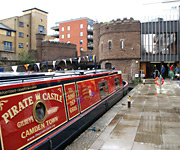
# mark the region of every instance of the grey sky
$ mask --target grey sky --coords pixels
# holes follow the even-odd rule
[[[156,16],[171,12],[172,13],[177,13],[177,9],[180,4],[180,2],[168,3],[157,3],[164,1],[162,0],[113,0],[109,1],[103,0],[92,0],[88,1],[82,0],[68,0],[64,1],[58,0],[47,1],[43,0],[33,0],[29,1],[21,0],[10,0],[6,1],[2,1],[1,4],[0,15],[0,19],[3,19],[15,16],[19,16],[23,15],[22,11],[28,9],[36,7],[43,10],[48,12],[48,32],[51,26],[55,26],[55,23],[60,21],[78,18],[83,17],[87,17],[96,21],[101,22],[110,21],[114,19],[115,20],[118,18],[122,19],[126,17],[127,18],[133,17],[136,20],[141,20],[145,18],[145,16]],[[153,3],[155,4],[148,4]],[[50,32],[47,33],[50,34]]]

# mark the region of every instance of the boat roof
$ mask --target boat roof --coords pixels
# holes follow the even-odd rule
[[[72,77],[80,76],[85,75],[97,74],[102,73],[114,72],[116,70],[111,70],[99,69],[97,70],[70,70],[64,71],[46,72],[37,72],[39,73],[33,72],[1,72],[0,75],[0,86],[9,85],[19,83],[29,82],[38,81],[45,81],[54,79],[58,79]],[[122,72],[117,72],[120,73]]]

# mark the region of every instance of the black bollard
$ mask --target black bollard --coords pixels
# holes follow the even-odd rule
[[[128,96],[128,108],[131,108],[131,99],[130,101],[131,96]]]

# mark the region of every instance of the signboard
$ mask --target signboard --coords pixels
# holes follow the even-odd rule
[[[67,121],[64,98],[63,95],[63,90],[61,85],[53,87],[47,88],[31,91],[4,96],[0,96],[0,123],[1,143],[2,149],[12,149],[12,144],[14,149],[21,149],[45,135],[61,125]]]
[[[68,111],[69,119],[71,119],[78,115],[79,113],[79,111],[77,97],[75,83],[69,83],[71,84],[66,84],[64,85],[65,89],[66,103],[67,103]]]
[[[108,76],[110,77],[106,77],[106,78],[108,82],[108,84],[109,94],[115,91],[116,90],[115,83],[114,76]]]
[[[140,75],[142,79],[143,78],[145,77],[145,74],[142,74]]]
[[[135,74],[135,77],[139,77],[139,74]]]
[[[84,111],[99,101],[100,101],[100,97],[99,92],[98,83],[97,85],[94,79],[92,79],[90,80],[82,81],[77,83],[77,87],[79,96],[80,106],[82,112]]]

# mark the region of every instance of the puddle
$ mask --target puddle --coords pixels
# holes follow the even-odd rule
[[[164,144],[163,143],[161,135],[157,134],[151,134],[141,133],[137,133],[135,138],[135,142],[148,143],[150,143],[158,145]]]

